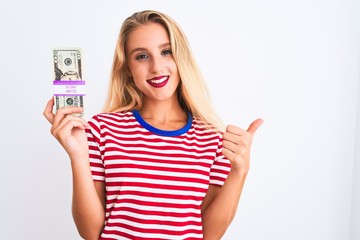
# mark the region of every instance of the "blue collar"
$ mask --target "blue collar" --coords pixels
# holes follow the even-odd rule
[[[193,120],[192,116],[188,111],[188,116],[186,125],[182,128],[177,130],[162,130],[154,127],[147,123],[141,116],[138,111],[139,110],[133,110],[132,112],[137,121],[141,124],[140,125],[149,131],[155,134],[163,136],[173,137],[181,135],[187,132],[190,128],[192,124],[192,120]]]

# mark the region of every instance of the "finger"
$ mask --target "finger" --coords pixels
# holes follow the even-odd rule
[[[244,135],[248,135],[250,134],[245,131],[241,134],[243,135],[240,135],[228,132],[223,133],[223,139],[234,143],[236,144],[240,142],[243,138],[244,140]]]
[[[247,132],[253,135],[254,135],[258,128],[263,124],[264,120],[260,118],[252,122],[247,130]]]
[[[233,125],[228,125],[226,128],[226,132],[238,135],[242,135],[247,132],[246,131],[246,130],[243,129]]]
[[[54,115],[52,111],[53,111],[54,100],[53,97],[47,102],[47,104],[43,113],[43,114],[48,121],[52,124],[54,119]]]
[[[238,146],[236,143],[226,140],[225,141],[224,139],[223,144],[224,149],[226,149],[234,153],[236,153],[239,147]]]
[[[66,107],[64,108],[58,109],[56,113],[54,118],[53,125],[56,126],[68,115],[79,113],[80,113],[84,110],[82,108],[78,107]],[[80,118],[79,116],[78,118]]]
[[[234,160],[233,159],[235,158],[235,153],[234,153],[231,151],[225,148],[224,148],[222,152],[222,153],[226,159],[230,160],[230,162]]]
[[[72,129],[77,128],[84,130],[86,129],[86,126],[84,122],[81,118],[75,116],[69,115],[67,115],[59,124],[59,125],[52,129],[52,134],[55,136],[67,136],[71,134]]]
[[[71,131],[72,129],[77,128],[84,130],[86,129],[86,127],[82,121],[80,121],[75,117],[75,118],[70,118],[65,120],[67,121],[62,121],[60,125],[58,126],[58,130],[63,131],[63,130],[67,131]]]
[[[72,136],[72,132],[74,129],[85,130],[85,128],[83,124],[81,122],[74,119],[72,119],[68,121],[64,124],[58,127],[53,133],[54,136],[61,141],[65,140],[68,136],[69,138],[71,134]]]
[[[88,126],[87,122],[81,118],[76,116],[70,115],[66,115],[61,122],[60,121],[56,128],[59,129],[61,129],[64,125],[68,125],[70,123],[75,124],[75,122],[77,127],[80,123],[84,128]],[[77,124],[78,122],[79,124]]]

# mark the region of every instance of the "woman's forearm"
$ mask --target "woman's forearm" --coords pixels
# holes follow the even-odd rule
[[[87,240],[98,239],[101,233],[104,226],[105,220],[105,212],[104,207],[97,193],[91,173],[90,166],[88,160],[84,161],[78,161],[74,160],[76,161],[71,161],[73,177],[73,188],[72,211],[73,217],[79,233],[83,238]]]
[[[227,178],[219,193],[210,205],[206,209],[203,213],[202,217],[203,225],[204,240],[219,240],[223,235],[235,216],[242,191],[246,177],[246,173],[231,172],[231,170]]]

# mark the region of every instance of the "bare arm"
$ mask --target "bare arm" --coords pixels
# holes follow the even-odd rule
[[[48,102],[43,114],[52,125],[51,130],[52,135],[58,140],[70,157],[73,177],[73,192],[72,211],[74,220],[80,235],[87,240],[98,239],[102,231],[105,220],[105,212],[104,208],[105,200],[105,189],[103,183],[98,183],[93,181],[90,169],[87,137],[85,131],[87,124],[84,120],[70,114],[82,112],[81,108],[72,107],[59,109],[55,116],[52,112],[54,102],[53,98]]]
[[[203,226],[204,240],[218,240],[222,237],[232,221],[236,213],[239,201],[244,184],[246,175],[241,176],[235,173],[230,172],[226,181],[222,187],[211,185],[205,198],[204,202],[207,206],[202,207],[202,216]]]
[[[72,211],[74,221],[81,237],[87,240],[98,239],[103,229],[105,221],[105,188],[103,182],[93,181],[90,170],[89,164],[72,161],[73,183],[73,188]]]
[[[202,215],[204,239],[207,240],[217,240],[221,238],[231,223],[235,215],[248,171],[250,163],[250,149],[253,137],[256,130],[263,122],[263,120],[259,119],[253,122],[247,130],[244,130],[234,126],[228,126],[226,131],[224,134],[224,140],[223,144],[224,148],[223,152],[224,156],[230,160],[231,164],[231,170],[223,186],[222,187],[210,186],[202,205]]]

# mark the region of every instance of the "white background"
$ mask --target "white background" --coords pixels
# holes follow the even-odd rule
[[[0,0],[0,66],[1,70],[0,179],[0,239],[79,239],[70,213],[72,185],[70,164],[66,154],[49,132],[50,126],[42,115],[46,102],[52,95],[53,71],[51,49],[59,47],[81,47],[84,52],[84,77],[87,82],[86,114],[88,118],[100,111],[105,99],[116,40],[122,21],[133,12],[146,9],[155,9],[167,13],[179,23],[188,36],[194,53],[209,86],[214,105],[224,121],[245,128],[258,116],[266,121],[256,134],[252,150],[252,165],[236,216],[223,239],[270,240],[360,240],[360,104],[360,2],[355,0],[317,0],[291,1],[285,0],[223,1],[122,1],[118,0],[98,1],[80,0],[76,1]]]

